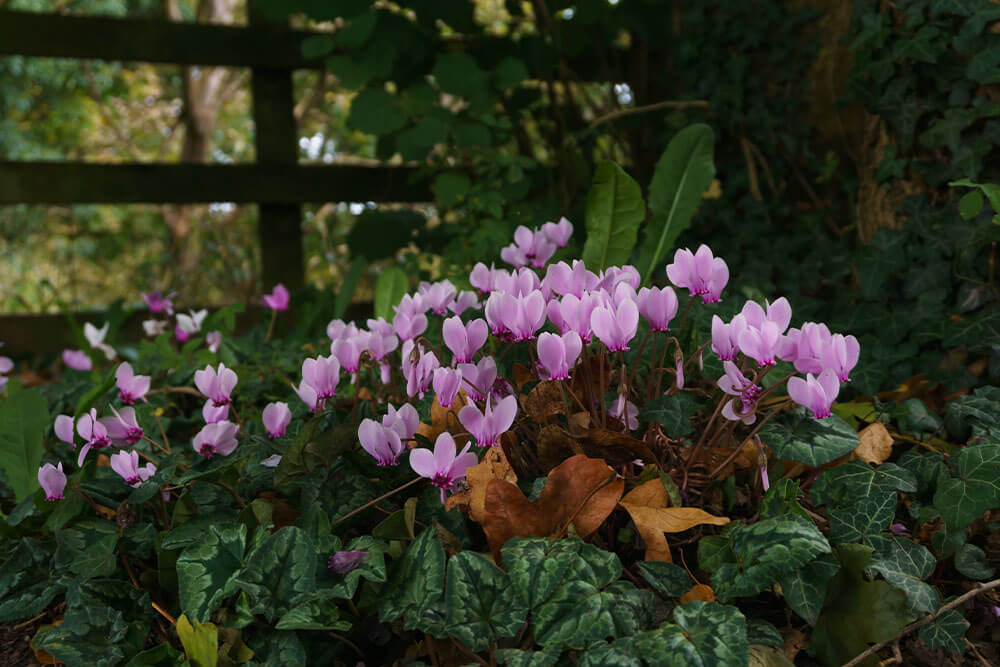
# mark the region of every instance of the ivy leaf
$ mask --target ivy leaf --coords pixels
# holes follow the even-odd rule
[[[39,488],[37,476],[44,452],[43,434],[50,421],[46,399],[38,390],[23,390],[17,382],[10,382],[6,399],[0,401],[0,466],[6,474],[7,484],[14,493],[15,499],[19,503]]]
[[[639,185],[614,162],[605,160],[598,164],[587,198],[585,215],[587,236],[582,255],[585,264],[592,271],[604,270],[609,266],[626,264],[636,243],[638,228],[645,216],[645,205]]]
[[[679,131],[671,140],[656,165],[649,189],[649,204],[651,216],[645,230],[639,265],[643,284],[648,284],[654,270],[667,252],[672,249],[677,237],[689,226],[696,209],[715,176],[714,153],[714,133],[708,125],[698,123],[691,125]]]
[[[377,136],[389,134],[402,128],[407,120],[397,105],[397,98],[381,88],[368,88],[363,90],[352,100],[348,120],[349,125],[359,131]]]
[[[950,529],[956,529],[966,526],[987,511],[1000,507],[1000,444],[992,443],[984,443],[963,448],[957,455],[952,456],[950,462],[956,476],[939,484],[933,502]]]
[[[514,636],[525,622],[527,615],[527,607],[510,585],[507,575],[481,555],[468,551],[463,551],[451,559],[448,565],[446,602],[447,608],[447,631],[473,651],[484,651],[499,638]]]
[[[918,636],[929,648],[934,649],[944,648],[950,652],[960,655],[964,653],[965,647],[964,636],[970,625],[958,610],[952,609],[945,612],[939,617],[918,630]]]
[[[185,549],[178,558],[176,566],[178,580],[180,605],[183,612],[193,620],[205,623],[222,601],[238,591],[237,578],[245,565],[247,529],[243,523],[209,524],[200,538]]]
[[[380,619],[385,622],[402,618],[405,629],[438,629],[435,605],[442,604],[445,582],[445,553],[436,528],[432,526],[423,531],[400,558],[394,562],[379,598],[378,611]]]
[[[762,441],[766,442],[778,459],[801,462],[813,467],[819,467],[854,450],[860,443],[859,437],[851,426],[839,417],[833,416],[820,420],[814,419],[806,415],[804,410],[798,410],[783,418],[770,422],[761,428],[760,435]]]
[[[831,549],[824,536],[812,522],[797,515],[789,514],[782,516],[763,520],[748,526],[740,525],[731,532],[731,547],[736,557],[736,562],[723,564],[712,576],[713,587],[719,600],[723,602],[738,597],[754,596],[776,581],[790,569],[798,568],[822,553],[829,553]]]
[[[771,518],[788,514],[796,514],[808,519],[808,515],[798,502],[798,498],[803,494],[795,480],[787,479],[782,479],[775,482],[765,494],[760,506],[760,515],[762,519]]]
[[[963,575],[976,580],[985,580],[990,579],[993,575],[994,569],[987,564],[985,551],[978,546],[971,544],[964,544],[955,553],[954,561],[956,569]]]
[[[831,540],[836,543],[864,541],[888,528],[894,517],[897,503],[896,491],[917,492],[916,481],[912,472],[892,463],[885,463],[875,468],[861,461],[850,461],[822,473],[811,490],[812,501],[818,505],[826,504],[836,508],[828,510]]]
[[[645,404],[640,411],[639,418],[644,421],[658,423],[664,426],[664,432],[669,438],[680,439],[690,434],[694,428],[690,418],[698,408],[697,403],[688,393],[681,393],[659,397]]]
[[[924,581],[933,571],[937,564],[934,555],[925,547],[905,538],[878,536],[871,539],[872,545],[875,549],[871,563],[871,569],[879,573],[893,586],[904,591],[913,611],[917,613],[931,613],[937,609],[940,603],[940,595],[937,590]]]
[[[779,584],[786,602],[793,611],[813,626],[816,623],[826,597],[828,584],[840,569],[840,563],[832,553],[823,553],[793,572],[780,578]]]
[[[666,597],[678,598],[688,591],[694,585],[689,574],[682,568],[672,563],[661,561],[640,561],[637,565],[642,575],[653,588]]]

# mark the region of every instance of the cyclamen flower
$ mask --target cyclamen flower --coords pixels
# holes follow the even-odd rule
[[[749,326],[739,333],[738,341],[741,351],[749,357],[757,361],[760,366],[764,367],[774,365],[783,344],[783,338],[778,324],[769,320],[765,320],[759,329]]]
[[[634,301],[626,299],[616,306],[611,304],[593,309],[591,316],[591,327],[594,333],[607,347],[610,352],[628,350],[628,344],[636,334],[639,314],[638,309]]]
[[[62,441],[75,447],[74,436],[74,422],[72,417],[65,415],[60,415],[56,417],[54,424],[54,431],[57,437]]]
[[[790,305],[784,296],[771,303],[765,300],[765,308],[753,301],[747,301],[741,311],[746,323],[751,327],[760,329],[765,321],[770,321],[777,325],[780,333],[784,333],[790,323],[792,311]]]
[[[624,425],[627,431],[635,430],[639,425],[638,415],[639,411],[637,406],[627,400],[625,394],[619,394],[608,414],[616,419]]]
[[[190,310],[188,314],[179,313],[176,315],[177,325],[175,335],[178,330],[183,332],[185,338],[179,340],[186,340],[189,336],[201,331],[201,327],[208,314],[206,308],[199,311]]]
[[[482,319],[476,319],[464,324],[459,316],[455,316],[444,320],[442,327],[442,336],[445,344],[455,356],[455,363],[466,363],[471,362],[473,357],[485,343],[489,333],[486,321]]]
[[[89,413],[82,416],[76,421],[76,431],[85,442],[81,449],[78,458],[78,466],[82,466],[87,452],[91,449],[99,449],[109,446],[111,442],[106,426],[98,420],[96,409],[92,408]]]
[[[537,345],[538,361],[548,378],[552,380],[568,379],[572,368],[575,364],[582,350],[582,341],[579,335],[573,330],[561,335],[549,333],[543,333],[539,335]]]
[[[650,323],[650,330],[654,332],[669,331],[669,323],[675,317],[678,310],[678,300],[672,288],[666,287],[662,288],[643,288],[639,290],[636,301],[640,314]]]
[[[220,363],[217,370],[208,365],[202,370],[196,371],[194,376],[195,384],[199,391],[213,402],[216,407],[227,405],[231,400],[231,394],[238,381],[238,376],[233,370],[226,368],[224,364]]]
[[[859,358],[860,346],[856,338],[851,335],[845,336],[835,333],[823,348],[822,361],[824,367],[834,371],[841,382],[850,382],[849,372],[856,366]]]
[[[615,266],[608,267],[601,276],[599,281],[598,288],[603,289],[610,293],[614,292],[619,284],[623,283],[631,287],[633,292],[638,289],[641,282],[641,278],[636,267],[629,265],[624,265],[619,267]]]
[[[587,269],[583,261],[574,259],[571,266],[565,262],[559,262],[548,266],[545,277],[542,281],[542,291],[548,290],[560,295],[571,294],[578,297],[591,290],[596,289],[600,279],[597,275]]]
[[[734,361],[740,352],[739,343],[739,334],[747,328],[746,319],[742,314],[736,314],[728,325],[717,315],[713,315],[712,322],[712,348],[721,361]]]
[[[3,391],[9,379],[3,376],[9,373],[14,367],[14,362],[9,358],[4,356],[0,356],[0,391]]]
[[[92,323],[88,322],[84,324],[83,332],[86,339],[92,348],[102,350],[108,360],[113,359],[116,355],[115,349],[103,342],[109,330],[110,323],[106,322],[102,328],[98,330]]]
[[[304,359],[302,366],[302,378],[314,391],[319,402],[337,396],[336,389],[340,379],[340,365],[337,359],[332,356],[326,357],[321,355],[314,358]]]
[[[357,334],[359,330],[353,323],[346,323],[339,319],[334,319],[327,325],[326,332],[328,337],[333,340],[345,339]],[[391,333],[391,324],[390,329],[389,333]]]
[[[233,452],[237,445],[236,435],[239,430],[239,426],[228,421],[222,421],[205,425],[194,438],[192,442],[195,451],[206,458],[210,458],[217,454],[225,456]]]
[[[288,404],[284,402],[273,402],[264,407],[262,414],[262,421],[268,433],[271,438],[276,438],[284,436],[292,416]]]
[[[63,495],[67,480],[66,476],[63,471],[61,461],[55,467],[51,463],[41,466],[38,471],[37,478],[40,485],[45,492],[47,501],[54,501],[64,499]]]
[[[405,341],[411,340],[421,335],[426,331],[428,324],[427,316],[422,313],[411,314],[404,312],[397,312],[393,320],[393,328],[400,340]]]
[[[483,262],[478,262],[473,268],[469,276],[470,284],[482,294],[488,294],[494,290],[494,275],[496,271],[492,264],[489,268]]]
[[[335,552],[328,560],[328,568],[334,573],[340,575],[344,575],[354,570],[361,565],[367,556],[367,552],[362,550],[348,550]]]
[[[490,357],[485,357],[476,364],[460,364],[458,368],[462,374],[463,387],[473,401],[484,402],[490,393],[497,378],[497,369],[496,362]]]
[[[561,217],[557,223],[551,222],[544,223],[541,228],[541,233],[553,244],[560,249],[566,246],[574,230],[573,224],[565,217]]]
[[[556,245],[543,233],[535,232],[522,225],[515,230],[514,243],[501,250],[501,259],[517,268],[530,265],[539,268],[543,267],[556,251]]]
[[[348,373],[357,373],[360,367],[360,359],[363,352],[368,348],[371,335],[366,332],[360,332],[350,338],[335,340],[330,345],[331,355],[335,356],[344,371]]]
[[[473,404],[467,405],[460,410],[458,415],[460,423],[475,437],[477,445],[481,447],[497,446],[499,442],[499,437],[511,427],[517,413],[517,401],[515,396],[508,396],[498,402],[494,410],[488,397],[483,411]]]
[[[175,291],[164,296],[160,291],[154,291],[150,293],[142,293],[141,295],[151,313],[158,314],[164,312],[169,315],[173,314],[173,307],[172,298],[178,293]]]
[[[828,418],[832,414],[830,408],[839,393],[839,381],[833,370],[826,369],[816,378],[811,373],[806,375],[805,379],[794,377],[789,379],[787,387],[788,395],[796,403],[810,409],[816,419]]]
[[[149,337],[155,337],[166,332],[168,328],[168,322],[154,319],[144,320],[142,324],[145,335]]]
[[[134,488],[139,487],[156,472],[156,467],[151,462],[142,467],[138,466],[139,458],[138,453],[133,450],[128,452],[123,451],[110,455],[110,466],[112,470],[121,476],[126,484]]]
[[[710,248],[703,243],[694,254],[688,248],[678,249],[675,253],[674,260],[666,269],[669,280],[677,287],[687,288],[691,296],[701,296],[703,303],[711,303],[721,301],[721,292],[728,282],[729,270],[724,260],[714,257]]]
[[[102,418],[99,421],[104,427],[112,443],[116,446],[121,447],[135,445],[144,437],[144,431],[137,421],[135,410],[130,407],[123,407],[120,412],[109,406],[114,416]]]
[[[436,438],[434,452],[424,448],[412,449],[409,459],[410,466],[419,476],[429,479],[433,485],[441,488],[441,500],[443,505],[446,499],[446,492],[454,488],[465,475],[468,468],[478,464],[478,457],[470,451],[471,443],[467,444],[456,456],[456,447],[453,437],[445,431]]]
[[[278,454],[274,454],[260,461],[260,465],[271,468],[275,468],[279,465],[283,455]]]
[[[396,350],[399,345],[399,337],[392,333],[390,324],[390,332],[386,334],[374,331],[369,336],[367,342],[367,349],[372,355],[376,361],[380,361],[384,359],[386,355]]]
[[[727,360],[723,365],[726,373],[717,382],[718,387],[726,394],[737,397],[738,400],[727,401],[722,411],[723,417],[731,421],[741,420],[748,425],[753,424],[756,420],[756,409],[757,401],[762,391],[760,386],[753,383],[747,378],[743,374],[733,362]]]
[[[315,388],[310,385],[307,381],[302,380],[299,386],[291,385],[293,389],[301,400],[309,407],[310,411],[315,412],[320,405],[320,401]]]
[[[379,466],[397,465],[399,456],[404,448],[398,432],[391,428],[387,428],[374,420],[365,418],[361,423],[358,432],[359,440],[364,450],[374,458]]]
[[[267,307],[274,311],[284,311],[289,308],[290,298],[290,294],[283,284],[279,283],[273,288],[272,293],[264,295],[261,300],[262,305]]]
[[[203,420],[208,424],[216,423],[227,419],[229,411],[229,403],[221,406],[216,406],[211,399],[208,399],[204,405],[202,411]]]
[[[603,305],[601,297],[595,293],[587,293],[579,297],[571,294],[564,295],[560,301],[550,301],[547,306],[547,314],[550,321],[563,333],[574,331],[578,334],[584,343],[588,344],[592,341],[593,333],[591,325],[591,316],[595,308]]]
[[[393,335],[393,331],[392,324],[381,317],[369,319],[365,322],[369,330],[372,334],[376,334],[384,337]],[[338,319],[333,322],[340,322]],[[330,330],[328,325],[328,334]]]
[[[439,367],[440,363],[435,355],[410,341],[406,341],[402,348],[402,359],[401,368],[403,375],[407,382],[406,390],[409,397],[422,396],[430,388],[434,369]]]
[[[419,416],[415,407],[409,404],[403,404],[398,410],[389,403],[387,413],[382,420],[382,425],[396,431],[402,439],[412,439],[419,426]]]
[[[134,404],[136,400],[141,400],[145,401],[145,395],[149,391],[151,382],[150,376],[139,375],[135,375],[131,366],[128,362],[123,362],[118,367],[115,374],[116,380],[116,384],[119,389],[119,397],[123,404],[128,405]]]
[[[533,339],[538,329],[544,324],[546,313],[546,302],[540,290],[534,290],[522,297],[500,292],[494,292],[487,301],[485,309],[486,318],[494,335],[508,337],[514,341],[520,341]]]
[[[479,300],[475,292],[469,291],[461,291],[448,306],[448,310],[457,316],[469,309],[477,309],[480,307]]]
[[[807,322],[802,325],[801,329],[790,329],[786,335],[780,355],[782,359],[792,362],[798,372],[820,374],[824,368],[822,361],[824,350],[832,336],[826,325],[821,323]]]
[[[80,350],[75,350],[65,349],[62,354],[62,359],[66,366],[74,370],[83,371],[90,371],[93,366],[91,358],[84,352]]]
[[[504,293],[519,297],[527,295],[541,287],[541,282],[537,274],[529,268],[524,267],[511,273],[501,270],[495,270],[493,277],[494,284],[493,291]]]
[[[455,400],[459,390],[462,377],[461,371],[456,369],[448,368],[436,368],[433,372],[433,378],[432,383],[436,396],[438,405],[442,407],[451,407]]]
[[[222,336],[220,331],[213,331],[206,334],[205,340],[209,351],[213,353],[217,353],[221,343]]]
[[[430,284],[426,283],[421,284],[419,292],[423,303],[426,307],[431,309],[435,314],[443,315],[447,312],[449,304],[452,302],[457,293],[457,289],[448,279]]]

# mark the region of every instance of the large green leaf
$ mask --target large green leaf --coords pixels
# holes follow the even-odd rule
[[[514,589],[532,611],[552,597],[563,581],[582,579],[597,587],[607,586],[621,575],[621,563],[616,555],[587,544],[576,538],[569,538],[551,541],[546,538],[512,538],[501,549],[504,563]]]
[[[644,233],[644,241],[641,248],[639,266],[644,284],[648,284],[654,269],[673,246],[676,239],[688,226],[703,195],[709,187],[715,175],[715,167],[713,158],[714,144],[714,134],[711,128],[704,124],[693,124],[681,130],[673,137],[657,163],[649,189],[649,204],[651,216]]]
[[[778,581],[786,602],[791,609],[810,624],[816,623],[824,603],[829,582],[837,573],[840,568],[839,560],[831,553],[823,553],[791,573],[783,576]]]
[[[940,512],[943,519],[952,529],[965,527],[984,513],[1000,506],[1000,444],[992,443],[983,443],[964,448],[952,457],[950,461],[955,477],[940,483],[934,497],[934,505]]]
[[[669,438],[679,439],[689,435],[694,429],[691,418],[698,408],[697,402],[687,393],[678,393],[671,395],[659,397],[645,404],[639,414],[639,418],[644,421],[658,423],[664,426],[664,432]]]
[[[573,579],[562,582],[553,595],[533,612],[532,629],[536,640],[541,646],[549,648],[561,646],[579,650],[596,641],[608,637],[627,637],[641,630],[652,622],[654,605],[653,594],[649,591],[638,590],[629,582],[616,582],[603,589],[585,580]]]
[[[205,622],[224,599],[238,592],[237,579],[246,565],[247,528],[243,523],[210,524],[199,539],[184,549],[177,561],[176,568],[178,578],[180,606],[183,613],[193,620]]]
[[[43,611],[55,597],[63,591],[63,587],[53,581],[50,575],[50,565],[54,544],[51,538],[44,540],[27,537],[17,540],[7,539],[0,542],[0,623],[31,616]]]
[[[237,577],[236,585],[247,592],[254,605],[251,610],[254,614],[263,614],[269,623],[283,614],[315,590],[316,562],[314,545],[308,535],[299,527],[287,526],[273,534],[255,550],[246,567]]]
[[[761,428],[760,437],[772,450],[778,459],[802,462],[812,467],[819,467],[855,449],[861,443],[853,428],[839,417],[833,416],[820,420],[807,416],[804,410],[798,410],[788,415],[770,422]]]
[[[830,538],[835,543],[859,542],[870,543],[870,539],[888,528],[894,518],[897,504],[897,490],[911,493],[917,490],[916,479],[912,472],[892,463],[884,463],[876,468],[862,461],[850,461],[822,473],[811,490],[811,498],[816,505],[827,504],[830,523]]]
[[[953,653],[963,654],[965,649],[964,636],[970,625],[958,610],[952,609],[947,611],[930,623],[918,629],[918,637],[931,649],[943,648]]]
[[[116,547],[118,540],[118,528],[112,523],[95,519],[75,523],[72,528],[56,531],[57,548],[53,561],[56,568],[67,571],[81,578],[101,577],[111,575],[117,569]]]
[[[955,567],[961,574],[972,579],[983,580],[991,579],[995,570],[987,564],[986,558],[986,554],[982,548],[972,544],[964,544],[956,551],[954,559]]]
[[[113,667],[132,655],[142,647],[145,634],[138,632],[134,625],[126,621],[122,613],[109,607],[81,607],[69,609],[65,614],[62,623],[57,626],[41,628],[32,641],[33,648],[46,651],[58,660],[69,665],[86,665],[96,667]]]
[[[626,264],[636,243],[638,229],[645,215],[645,206],[640,188],[637,183],[616,164],[610,161],[603,161],[597,165],[587,198],[585,215],[587,236],[582,255],[585,265],[593,271],[603,270],[610,266]]]
[[[653,588],[665,596],[678,598],[688,591],[694,584],[690,576],[685,569],[672,563],[657,561],[639,561],[638,567],[642,575]]]
[[[514,636],[525,622],[527,615],[527,607],[511,586],[506,574],[482,556],[474,552],[463,551],[451,559],[448,564],[446,601],[447,611],[447,632],[474,651],[483,651],[500,638]]]
[[[377,135],[384,135],[401,129],[406,121],[404,114],[399,108],[397,97],[380,88],[368,88],[360,92],[352,101],[348,121],[350,126],[362,132]]]
[[[407,549],[403,555],[393,563],[385,585],[379,597],[378,612],[382,621],[391,621],[402,618],[405,629],[444,631],[443,620],[439,615],[442,611],[445,580],[445,552],[436,528],[432,526],[425,529]]]
[[[736,563],[724,563],[712,576],[712,582],[717,598],[724,602],[737,597],[747,597],[755,595],[776,581],[784,574],[805,564],[820,554],[830,552],[830,547],[823,535],[812,522],[794,514],[786,515],[764,520],[747,526],[739,525],[731,533],[731,547],[736,556]]]
[[[405,272],[399,267],[392,266],[381,272],[376,281],[374,297],[374,314],[376,318],[380,317],[392,322],[393,316],[393,307],[399,304],[408,289],[408,280]]]
[[[359,283],[368,268],[368,261],[363,255],[357,254],[353,260],[349,268],[343,277],[341,286],[337,293],[334,308],[334,318],[339,319],[343,317],[351,304]]]
[[[22,500],[39,488],[37,474],[44,453],[43,434],[49,422],[49,413],[45,397],[36,390],[24,390],[15,382],[10,382],[7,399],[0,399],[0,466],[6,474],[7,482],[18,502]]]
[[[875,549],[871,563],[871,569],[879,573],[893,586],[904,591],[913,611],[917,613],[931,613],[937,610],[940,603],[940,595],[937,590],[924,581],[934,570],[937,564],[935,557],[927,548],[908,539],[896,536],[877,536],[870,541]]]

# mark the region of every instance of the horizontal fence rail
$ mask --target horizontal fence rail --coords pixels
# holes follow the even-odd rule
[[[292,30],[284,26],[263,23],[250,26],[236,26],[172,22],[161,20],[60,15],[0,10],[0,55],[12,55],[149,62],[164,64],[298,69],[321,68],[324,60],[308,60],[302,56],[301,43],[316,33]]]
[[[317,203],[342,201],[359,202],[428,202],[433,200],[427,181],[414,181],[415,167],[401,167],[341,165],[301,166],[171,164],[103,164],[58,162],[0,162],[0,205],[25,204],[152,203],[180,204],[222,202],[245,203]]]

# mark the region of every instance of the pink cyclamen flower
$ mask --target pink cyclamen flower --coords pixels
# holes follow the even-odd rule
[[[684,364],[684,358],[678,349],[675,353],[675,385],[678,390],[683,389],[685,385]]]
[[[75,430],[73,418],[66,415],[60,415],[55,418],[54,427],[55,435],[62,441],[75,447],[74,438],[74,432]]]
[[[405,342],[401,350],[402,356],[401,370],[407,382],[406,389],[408,397],[422,396],[430,387],[433,376],[433,371],[441,365],[433,352],[424,351],[422,346],[416,345],[412,340]]]
[[[198,311],[189,310],[189,314],[179,313],[176,316],[177,326],[175,329],[175,334],[181,342],[185,341],[192,335],[200,332],[202,325],[209,312],[205,309]]]
[[[442,367],[434,369],[433,374],[432,386],[436,395],[438,405],[442,407],[451,407],[455,400],[459,390],[462,377],[461,371],[457,369]]]
[[[362,353],[368,349],[371,336],[368,332],[360,332],[346,339],[340,339],[332,341],[330,346],[331,354],[334,355],[344,371],[348,373],[357,373],[360,367],[360,361]]]
[[[383,360],[385,356],[397,349],[399,345],[399,337],[392,333],[390,324],[390,332],[386,334],[374,331],[369,335],[367,342],[367,349],[377,361]]]
[[[402,439],[412,439],[417,430],[420,422],[418,413],[415,407],[409,404],[403,404],[398,410],[389,403],[387,413],[382,419],[382,425],[388,428],[392,428],[399,434]]]
[[[238,381],[238,376],[233,370],[226,368],[224,364],[220,363],[217,370],[209,366],[202,370],[196,371],[194,375],[195,384],[199,391],[208,398],[217,406],[227,405],[231,400],[231,394]]]
[[[342,320],[338,319],[334,319],[328,323],[326,330],[327,336],[332,340],[345,339],[357,334],[359,330],[355,324],[351,323],[346,323]]]
[[[712,348],[721,361],[734,361],[740,352],[739,343],[739,334],[747,328],[746,318],[741,314],[736,314],[730,323],[726,323],[717,315],[713,315],[712,322]]]
[[[723,259],[714,257],[710,248],[703,243],[694,254],[687,248],[678,249],[675,253],[674,260],[666,269],[669,280],[677,287],[687,288],[691,296],[701,296],[703,303],[719,302],[722,290],[729,280],[729,268]]]
[[[346,550],[334,553],[328,560],[328,568],[334,573],[340,575],[344,575],[356,569],[360,566],[367,556],[367,552],[362,550]]]
[[[0,356],[0,391],[4,390],[8,381],[8,377],[3,377],[14,368],[14,362],[8,357]]]
[[[722,411],[722,416],[731,421],[741,420],[748,425],[756,422],[756,413],[757,401],[762,391],[760,386],[756,385],[746,378],[736,365],[730,361],[724,361],[725,374],[717,381],[718,387],[728,395],[737,397],[737,400],[728,400]]]
[[[45,492],[47,501],[54,501],[64,499],[63,495],[67,480],[66,476],[62,469],[62,465],[60,461],[55,467],[51,463],[41,466],[38,471],[37,478],[40,485]]]
[[[491,407],[491,402],[488,397],[483,411],[473,404],[463,407],[459,412],[459,420],[469,433],[475,437],[477,446],[486,447],[499,445],[499,437],[511,427],[517,413],[517,401],[515,396],[508,396],[498,402],[495,408]]]
[[[398,432],[392,428],[388,428],[378,422],[366,418],[361,423],[358,430],[358,438],[364,450],[374,458],[379,466],[392,466],[397,465],[399,456],[404,448]]]
[[[81,416],[76,423],[76,431],[85,442],[78,456],[78,466],[82,466],[87,452],[91,449],[100,449],[111,445],[111,441],[106,426],[98,420],[96,409],[92,408],[89,413]]]
[[[122,447],[134,445],[144,437],[144,431],[137,421],[135,410],[130,407],[123,407],[119,413],[114,407],[109,406],[114,416],[102,418],[98,421],[104,426],[111,441],[115,446]]]
[[[629,265],[624,265],[619,267],[615,266],[608,267],[601,276],[598,285],[598,289],[603,289],[610,293],[614,292],[619,284],[625,283],[631,287],[633,292],[638,289],[641,282],[641,278],[636,267]]]
[[[313,388],[319,401],[324,401],[337,395],[336,389],[340,379],[340,364],[334,356],[325,357],[321,355],[314,358],[308,358],[303,361],[302,368],[302,375],[303,381]]]
[[[573,330],[561,335],[549,333],[543,333],[539,335],[537,345],[538,360],[548,379],[555,380],[567,379],[582,350],[582,341],[579,335]]]
[[[650,330],[655,332],[668,331],[670,321],[676,316],[678,309],[678,300],[672,288],[666,287],[662,288],[641,288],[638,293],[636,301],[640,314],[650,323]]]
[[[174,332],[175,338],[179,343],[185,343],[189,339],[191,334],[178,322],[175,327]]]
[[[540,290],[541,286],[541,282],[537,274],[531,268],[523,267],[511,273],[501,270],[494,271],[494,292],[501,292],[520,297],[527,295],[536,290]]]
[[[542,225],[541,232],[548,240],[558,248],[566,247],[570,238],[573,234],[574,228],[573,224],[565,217],[561,217],[558,222],[547,222]]]
[[[239,430],[239,426],[228,421],[222,421],[205,425],[194,438],[192,443],[195,451],[206,458],[210,458],[217,454],[225,456],[233,452],[237,445],[236,435]]]
[[[316,390],[307,381],[302,380],[299,386],[291,385],[293,389],[301,400],[309,407],[310,411],[315,412],[320,405],[320,401]]]
[[[821,360],[824,367],[833,370],[841,382],[850,382],[849,372],[856,366],[859,358],[860,347],[856,338],[852,335],[844,336],[840,334],[833,334],[823,349]]]
[[[506,262],[518,268],[530,265],[536,268],[544,267],[547,262],[555,252],[556,246],[544,233],[533,231],[522,225],[515,230],[514,243],[501,250],[501,259]]]
[[[393,331],[392,324],[381,317],[376,318],[371,318],[366,321],[366,324],[370,332],[382,336],[389,336],[393,335]]]
[[[288,290],[280,283],[273,287],[272,293],[264,295],[261,300],[262,305],[267,307],[274,311],[284,311],[289,308],[290,296]]]
[[[839,392],[839,381],[834,370],[826,369],[816,378],[811,373],[806,375],[805,379],[794,377],[789,379],[787,389],[789,397],[798,404],[810,409],[816,419],[828,418],[832,414],[830,409]]]
[[[446,492],[454,488],[460,480],[465,477],[466,470],[470,467],[478,464],[478,457],[470,451],[471,443],[467,444],[456,456],[456,446],[452,435],[444,431],[436,438],[434,452],[424,448],[412,449],[409,460],[411,468],[419,475],[430,480],[433,485],[441,488],[441,500],[443,505],[446,499]]]
[[[765,320],[759,329],[749,326],[739,333],[738,341],[741,351],[749,357],[755,360],[762,367],[774,365],[783,345],[783,338],[778,324],[769,320]]]
[[[276,438],[284,436],[287,428],[291,420],[292,415],[288,404],[284,402],[273,402],[264,407],[262,414],[262,421],[268,433],[271,438]]]
[[[780,333],[784,333],[789,325],[792,313],[790,305],[784,296],[772,303],[765,300],[765,307],[753,301],[747,301],[742,309],[741,313],[750,327],[760,329],[765,321],[770,321],[777,325]]]
[[[559,262],[548,266],[542,285],[543,291],[547,290],[562,296],[570,294],[579,297],[588,291],[596,289],[600,280],[597,275],[590,271],[581,260],[573,260],[572,267],[565,262]]]
[[[447,313],[449,304],[453,301],[457,293],[457,289],[449,280],[443,280],[431,284],[425,283],[421,284],[419,292],[422,303],[436,314],[443,315]]]
[[[125,483],[134,488],[139,487],[156,472],[156,466],[149,462],[145,466],[139,467],[139,454],[134,450],[129,451],[121,451],[110,456],[110,465],[113,471],[120,475],[124,479]]]
[[[166,332],[168,329],[168,322],[154,319],[149,319],[142,322],[143,329],[146,336],[155,337]]]
[[[145,401],[145,394],[149,391],[151,382],[150,376],[140,375],[135,375],[131,366],[128,362],[123,362],[118,367],[115,374],[116,380],[116,384],[119,389],[119,397],[123,404],[128,405],[134,404],[136,400],[141,400]]]
[[[426,331],[428,324],[427,316],[422,313],[418,313],[412,314],[404,312],[397,312],[392,323],[394,331],[398,335],[400,340],[405,341],[411,340],[421,335]]]
[[[591,327],[594,333],[607,347],[610,352],[629,350],[628,344],[636,334],[639,314],[636,304],[630,299],[624,299],[616,307],[612,304],[595,308],[591,315]]]
[[[65,365],[72,369],[80,371],[90,371],[93,366],[92,360],[86,353],[81,350],[73,350],[67,349],[62,352],[62,359]]]
[[[165,295],[158,291],[154,291],[150,293],[142,293],[141,295],[148,307],[151,313],[158,314],[160,313],[173,314],[173,307],[172,298],[178,293],[175,291]]]
[[[820,374],[824,368],[822,361],[825,349],[832,337],[831,333],[826,325],[822,323],[807,322],[802,325],[801,329],[792,329],[787,332],[781,352],[781,358],[794,364],[797,372]]]
[[[591,316],[595,308],[604,305],[601,296],[597,293],[586,293],[579,297],[571,294],[564,295],[559,301],[550,301],[547,305],[547,315],[550,321],[563,333],[574,331],[578,334],[584,343],[588,344],[592,341],[593,333],[591,325]]]
[[[228,419],[229,405],[216,406],[211,399],[208,399],[204,405],[202,411],[203,418],[206,424],[216,423]]]
[[[461,291],[448,306],[448,310],[458,317],[465,311],[469,309],[478,309],[480,305],[478,297],[476,293],[472,291]]]
[[[546,303],[541,291],[533,290],[526,295],[518,296],[502,292],[494,292],[487,300],[485,310],[486,318],[494,335],[506,337],[513,341],[520,341],[533,339],[537,331],[544,323],[546,315]]]
[[[632,402],[627,400],[625,394],[620,394],[614,402],[608,414],[616,419],[624,425],[627,431],[635,430],[639,425],[638,415],[639,411],[637,407]]]
[[[220,346],[221,345],[222,335],[220,331],[213,331],[206,334],[206,338],[205,338],[207,346],[210,352],[217,353]]]
[[[444,320],[442,327],[442,336],[446,345],[455,356],[454,363],[466,363],[471,362],[474,356],[485,343],[489,334],[487,322],[482,319],[476,319],[464,324],[459,316],[455,316]]]
[[[460,364],[458,368],[462,374],[462,386],[473,401],[481,402],[485,400],[490,393],[497,378],[497,368],[496,363],[492,357],[485,357],[476,364]]]

